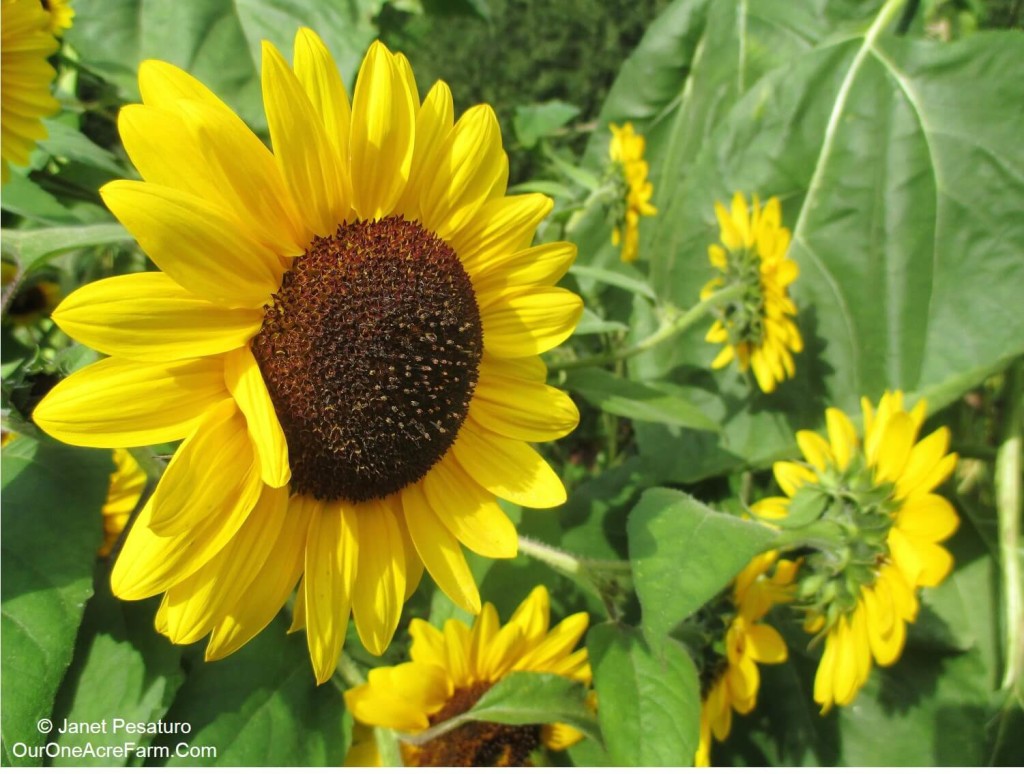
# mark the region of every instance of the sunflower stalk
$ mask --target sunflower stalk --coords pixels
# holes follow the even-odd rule
[[[656,331],[635,344],[616,352],[610,352],[559,363],[551,364],[551,370],[565,371],[588,367],[608,365],[623,361],[648,351],[662,343],[679,335],[701,321],[717,308],[742,297],[746,290],[745,286],[737,284],[719,291],[685,311],[672,310],[666,314],[662,323]]]
[[[631,567],[628,561],[618,560],[599,560],[579,557],[530,538],[519,535],[519,548],[522,553],[545,563],[557,572],[597,595],[602,601],[610,618],[618,621],[626,597],[632,585]]]
[[[998,517],[1004,615],[1005,668],[1001,688],[1010,691],[1017,689],[1024,674],[1024,587],[1021,574],[1020,541],[1022,446],[1024,419],[1024,361],[1019,361],[1008,370],[1005,391],[1005,409],[1007,413],[1003,436],[996,456],[995,475],[996,504]]]

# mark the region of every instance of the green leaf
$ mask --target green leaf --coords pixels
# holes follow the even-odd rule
[[[503,678],[484,694],[470,710],[460,716],[464,722],[473,721],[490,722],[511,725],[526,725],[560,723],[571,725],[592,738],[600,740],[601,734],[595,714],[586,706],[587,688],[583,684],[560,675],[524,672],[514,672]]]
[[[340,692],[330,685],[316,687],[304,636],[286,636],[283,621],[279,618],[241,650],[221,662],[195,662],[165,720],[190,724],[192,732],[187,738],[177,735],[159,737],[154,744],[171,746],[183,741],[194,747],[212,746],[217,750],[216,759],[204,761],[221,766],[334,766],[344,761],[350,738],[348,718]],[[167,763],[174,765],[195,765],[196,760],[173,756]]]
[[[717,512],[684,493],[664,488],[654,488],[646,491],[629,516],[627,526],[635,586],[643,612],[644,630],[652,637],[664,636],[730,583],[754,556],[768,549],[778,534],[775,530],[729,515]]]
[[[964,374],[979,378],[1024,349],[1024,320],[1013,311],[1024,288],[1024,224],[1014,216],[1024,195],[1024,165],[1013,130],[1014,107],[1024,100],[1024,85],[1003,76],[1024,54],[1024,43],[1018,35],[986,33],[948,45],[878,35],[841,38],[808,53],[759,80],[732,108],[700,151],[680,193],[662,212],[662,230],[650,238],[663,248],[652,263],[652,285],[678,306],[692,302],[711,273],[705,249],[719,238],[712,205],[738,190],[782,197],[783,221],[793,229],[792,255],[802,270],[793,290],[806,347],[796,358],[797,376],[751,412],[734,410],[748,401],[752,387],[729,368],[701,388],[719,408],[709,414],[730,414],[722,447],[737,460],[763,459],[781,451],[787,430],[820,426],[825,405],[855,412],[860,395],[876,400],[887,387],[949,399],[949,389],[964,389]],[[709,364],[715,352],[697,329],[635,361],[636,373],[651,378]],[[677,451],[681,467],[700,456],[695,448]],[[762,405],[784,414],[786,428],[760,410]],[[720,456],[706,465],[720,469],[728,462]],[[641,436],[641,447],[653,454],[656,450]]]
[[[56,120],[43,120],[48,133],[47,138],[39,141],[39,146],[49,154],[81,163],[107,172],[117,177],[126,176],[126,171],[111,152],[95,144],[79,130]]]
[[[824,491],[810,486],[805,486],[800,488],[792,498],[785,517],[774,522],[784,528],[793,529],[805,526],[817,520],[822,514],[830,502],[830,495]]]
[[[517,140],[525,149],[533,148],[543,138],[551,135],[578,115],[580,111],[578,107],[559,100],[551,100],[546,102],[516,107],[513,119],[513,126]]]
[[[58,254],[81,248],[132,241],[132,237],[120,224],[114,223],[60,227],[26,230],[3,229],[0,233],[5,249],[20,260],[24,271]]]
[[[608,623],[593,627],[586,638],[598,699],[598,715],[610,764],[620,766],[691,766],[697,748],[700,706],[699,682],[695,666],[682,646],[670,638],[655,638],[650,645],[637,630]]]
[[[50,761],[59,765],[122,765],[133,755],[130,745],[145,746],[155,735],[125,724],[116,725],[116,719],[133,723],[153,723],[164,716],[185,676],[181,668],[181,649],[156,632],[153,622],[156,604],[122,603],[115,599],[109,589],[108,565],[103,563],[96,578],[96,594],[87,607],[80,634],[78,653],[61,688],[55,708],[55,717],[70,723],[90,724],[104,719],[107,724],[96,733],[55,733],[52,740],[63,746],[108,746],[125,748],[125,755],[90,758],[54,756]]]
[[[3,673],[2,710],[3,763],[12,764],[12,745],[20,742],[32,747],[45,741],[37,726],[39,720],[52,718],[54,699],[71,659],[85,603],[93,593],[92,573],[96,552],[102,541],[102,509],[113,464],[110,452],[80,449],[19,437],[2,449],[2,555],[3,575],[0,640]],[[18,763],[39,764],[39,758],[19,758]]]
[[[650,422],[661,422],[672,426],[694,428],[712,431],[717,429],[716,423],[705,415],[700,409],[686,399],[682,390],[674,384],[657,382],[639,383],[616,376],[610,372],[596,368],[582,368],[567,372],[566,387],[607,413],[632,419]]]
[[[380,10],[384,0],[340,0],[328,3],[310,3],[303,0],[176,0],[172,2],[149,2],[145,0],[92,0],[75,4],[75,23],[65,36],[88,67],[116,84],[127,99],[138,100],[137,72],[140,61],[151,58],[164,60],[188,70],[234,108],[249,125],[263,133],[267,128],[261,100],[261,40],[270,40],[290,61],[295,33],[302,26],[309,26],[321,35],[350,86],[360,58],[377,32],[372,20]]]

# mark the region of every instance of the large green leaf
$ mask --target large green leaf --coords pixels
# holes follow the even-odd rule
[[[181,66],[209,86],[259,132],[266,129],[260,94],[261,40],[269,40],[290,59],[294,35],[300,26],[309,26],[323,38],[350,85],[361,56],[377,32],[372,20],[383,4],[383,0],[338,0],[328,3],[311,3],[299,0],[79,0],[75,4],[75,23],[66,35],[86,66],[114,82],[128,99],[138,99],[137,66],[143,59],[156,58]]]
[[[4,244],[4,251],[17,258],[25,271],[56,255],[80,248],[125,242],[129,242],[133,239],[120,224],[114,223],[79,225],[26,230],[6,229],[0,231]]]
[[[684,493],[669,489],[655,488],[647,491],[630,514],[628,522],[629,546],[635,586],[643,613],[644,628],[649,636],[664,636],[727,585],[755,555],[767,549],[777,534],[774,530],[730,515],[717,512]]]
[[[12,746],[20,742],[31,748],[44,742],[45,735],[36,723],[50,718],[56,724],[59,719],[51,716],[56,692],[72,659],[72,654],[85,603],[93,593],[92,570],[102,538],[102,508],[113,463],[109,452],[72,448],[22,437],[11,442],[2,452],[2,613],[2,715],[3,763],[39,763],[39,758],[12,759]]]
[[[60,754],[51,759],[56,764],[83,766],[123,764],[132,757],[132,746],[144,746],[156,734],[147,732],[145,726],[129,725],[154,723],[164,716],[184,678],[181,666],[182,650],[157,633],[153,624],[155,604],[121,603],[109,591],[108,568],[105,562],[97,573],[95,595],[87,607],[80,633],[78,653],[61,687],[55,707],[55,716],[66,721],[68,729],[81,729],[52,735],[61,748],[87,745],[118,748],[124,754],[89,757],[65,757]],[[98,730],[94,730],[96,721],[106,721]]]
[[[340,692],[331,684],[316,687],[304,636],[287,635],[280,617],[241,650],[223,661],[194,664],[166,719],[168,723],[188,723],[193,731],[186,735],[175,734],[159,737],[154,744],[170,746],[172,753],[180,742],[195,748],[213,747],[217,757],[202,762],[222,766],[337,766],[344,761],[349,741],[350,727]],[[174,765],[196,765],[196,760],[174,755],[167,763]]]
[[[794,229],[791,253],[803,272],[793,289],[806,348],[797,358],[797,378],[743,410],[753,389],[729,369],[701,389],[709,416],[734,416],[723,437],[724,450],[746,460],[778,456],[790,443],[791,430],[821,424],[824,403],[854,411],[861,394],[876,400],[884,389],[897,387],[939,403],[965,388],[965,374],[979,380],[1024,348],[1024,320],[1015,310],[1024,289],[1024,223],[1017,217],[1024,194],[1024,161],[1014,129],[1024,99],[1024,83],[1003,77],[1024,54],[1020,35],[989,33],[948,45],[890,37],[878,23],[870,33],[821,46],[759,80],[734,106],[699,153],[681,191],[665,209],[652,266],[653,285],[676,305],[691,305],[711,273],[706,257],[707,245],[718,240],[712,204],[738,190],[782,198],[784,221]],[[696,329],[634,363],[639,376],[683,378],[690,368],[708,366],[715,349],[702,341],[703,331]],[[681,469],[726,467],[722,459],[700,459],[684,437],[677,453]],[[665,453],[664,432],[641,429],[640,442],[646,453]]]
[[[668,638],[657,638],[649,644],[637,630],[608,623],[592,628],[587,641],[598,698],[598,715],[610,764],[620,766],[690,766],[697,746],[700,705],[698,678],[693,662],[679,643]]]
[[[586,705],[587,689],[583,684],[555,674],[519,672],[506,676],[485,693],[473,707],[460,717],[465,721],[477,721],[513,725],[528,725],[554,723],[563,723],[573,726],[593,738],[600,739],[600,730],[594,713]]]

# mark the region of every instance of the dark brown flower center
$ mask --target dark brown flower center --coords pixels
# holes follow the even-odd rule
[[[530,766],[530,756],[541,745],[541,725],[508,725],[480,722],[470,722],[459,726],[449,732],[418,747],[403,747],[405,764],[421,767],[485,766]],[[439,712],[430,717],[430,725],[434,726],[469,710],[493,684],[484,682],[458,689]]]
[[[358,221],[341,226],[333,237],[317,238],[284,276],[252,346],[288,443],[292,490],[324,500],[344,499],[357,502],[387,496],[422,478],[451,446],[467,414],[483,350],[480,318],[472,283],[450,245],[419,225],[396,216],[377,221]]]

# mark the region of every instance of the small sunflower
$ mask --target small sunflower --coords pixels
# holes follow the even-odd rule
[[[799,265],[786,257],[790,239],[789,230],[781,226],[781,208],[778,198],[772,197],[762,208],[758,197],[754,196],[751,211],[743,194],[736,192],[729,211],[719,202],[714,203],[722,242],[709,247],[709,262],[720,274],[705,285],[701,292],[702,300],[727,287],[739,285],[745,288],[742,297],[715,311],[717,318],[704,339],[713,344],[725,344],[712,363],[713,368],[722,368],[735,359],[742,373],[751,368],[762,391],[770,394],[781,381],[793,376],[795,369],[792,353],[802,352],[803,342],[794,320],[796,308],[788,293],[788,286],[799,277]]]
[[[104,533],[104,542],[98,552],[101,557],[109,556],[137,505],[146,487],[147,477],[130,452],[124,449],[118,449],[113,452],[115,468],[110,477],[108,495],[102,510]]]
[[[761,621],[774,605],[788,601],[792,598],[792,582],[799,564],[789,560],[779,560],[777,552],[773,551],[756,556],[734,581],[730,594],[704,616],[712,633],[701,667],[702,691],[699,744],[695,757],[695,766],[709,766],[712,737],[723,742],[730,734],[733,711],[746,715],[755,709],[760,683],[760,676],[757,664],[776,664],[786,660],[788,653],[785,642],[775,628]],[[714,631],[723,627],[725,636],[714,636]]]
[[[621,191],[613,211],[615,222],[612,238],[613,245],[621,246],[620,258],[623,262],[632,263],[637,259],[639,240],[639,220],[641,216],[654,216],[658,211],[650,202],[653,192],[652,183],[648,180],[649,164],[644,160],[645,140],[643,136],[636,133],[632,124],[628,122],[622,126],[611,124],[612,137],[609,148],[609,156],[612,163],[612,175]]]
[[[40,0],[43,7],[49,15],[49,28],[50,33],[57,37],[61,37],[65,31],[71,28],[75,12],[71,5],[70,0]]]
[[[441,631],[420,618],[409,625],[412,639],[411,662],[370,670],[367,683],[346,691],[346,705],[359,723],[415,734],[469,710],[490,687],[512,672],[534,672],[560,675],[589,685],[591,674],[586,648],[573,651],[589,624],[586,612],[571,615],[549,631],[549,597],[546,588],[538,585],[502,627],[494,607],[488,602],[471,628],[457,620],[448,620]],[[510,726],[471,721],[419,746],[403,744],[402,755],[407,766],[494,765],[515,766],[527,764],[530,755],[542,745],[553,750],[562,750],[583,738],[578,731],[561,723],[542,726]],[[359,748],[360,760],[372,761],[372,754],[364,747]]]
[[[949,431],[944,427],[917,441],[927,410],[923,400],[907,412],[901,391],[885,392],[876,410],[866,398],[862,399],[864,422],[863,443],[851,419],[833,407],[826,411],[828,439],[808,430],[797,433],[797,440],[806,462],[778,462],[773,473],[786,496],[767,498],[751,507],[761,517],[776,519],[787,517],[795,497],[817,496],[823,510],[819,518],[821,535],[831,534],[836,548],[813,553],[802,566],[796,601],[808,611],[804,628],[825,639],[824,653],[817,672],[813,696],[825,712],[834,705],[849,705],[869,676],[872,662],[885,667],[898,660],[906,639],[906,625],[915,621],[918,610],[916,588],[936,586],[951,572],[954,557],[939,543],[955,533],[960,520],[949,501],[932,491],[952,474],[957,460],[956,453],[948,453]]]
[[[46,59],[58,49],[58,42],[49,31],[50,17],[37,0],[2,0],[0,33],[0,142],[2,161],[2,182],[7,182],[10,176],[9,165],[24,166],[29,163],[30,155],[37,141],[48,137],[41,119],[58,111],[59,104],[49,91],[56,72]]]
[[[518,533],[496,499],[540,509],[566,500],[561,480],[528,442],[553,440],[573,431],[579,415],[569,396],[545,384],[546,370],[538,355],[569,337],[583,310],[578,296],[553,286],[576,256],[571,243],[529,245],[553,203],[543,195],[505,196],[508,168],[496,117],[488,106],[472,107],[455,123],[450,89],[439,81],[421,103],[407,59],[374,42],[361,65],[351,104],[329,51],[311,30],[297,34],[293,68],[269,42],[263,45],[262,83],[273,153],[218,98],[188,74],[164,62],[146,61],[139,67],[142,103],[119,113],[121,139],[144,181],[116,181],[102,188],[102,198],[162,271],[103,279],[71,294],[53,314],[63,331],[111,357],[72,374],[47,395],[33,414],[41,428],[68,444],[120,448],[184,440],[125,542],[111,576],[114,592],[127,600],[164,593],[157,626],[178,644],[210,636],[206,658],[221,658],[243,645],[273,618],[302,578],[298,601],[317,680],[324,683],[335,667],[352,612],[360,639],[373,654],[384,652],[425,567],[456,604],[476,614],[481,600],[461,546],[488,557],[515,557]]]

